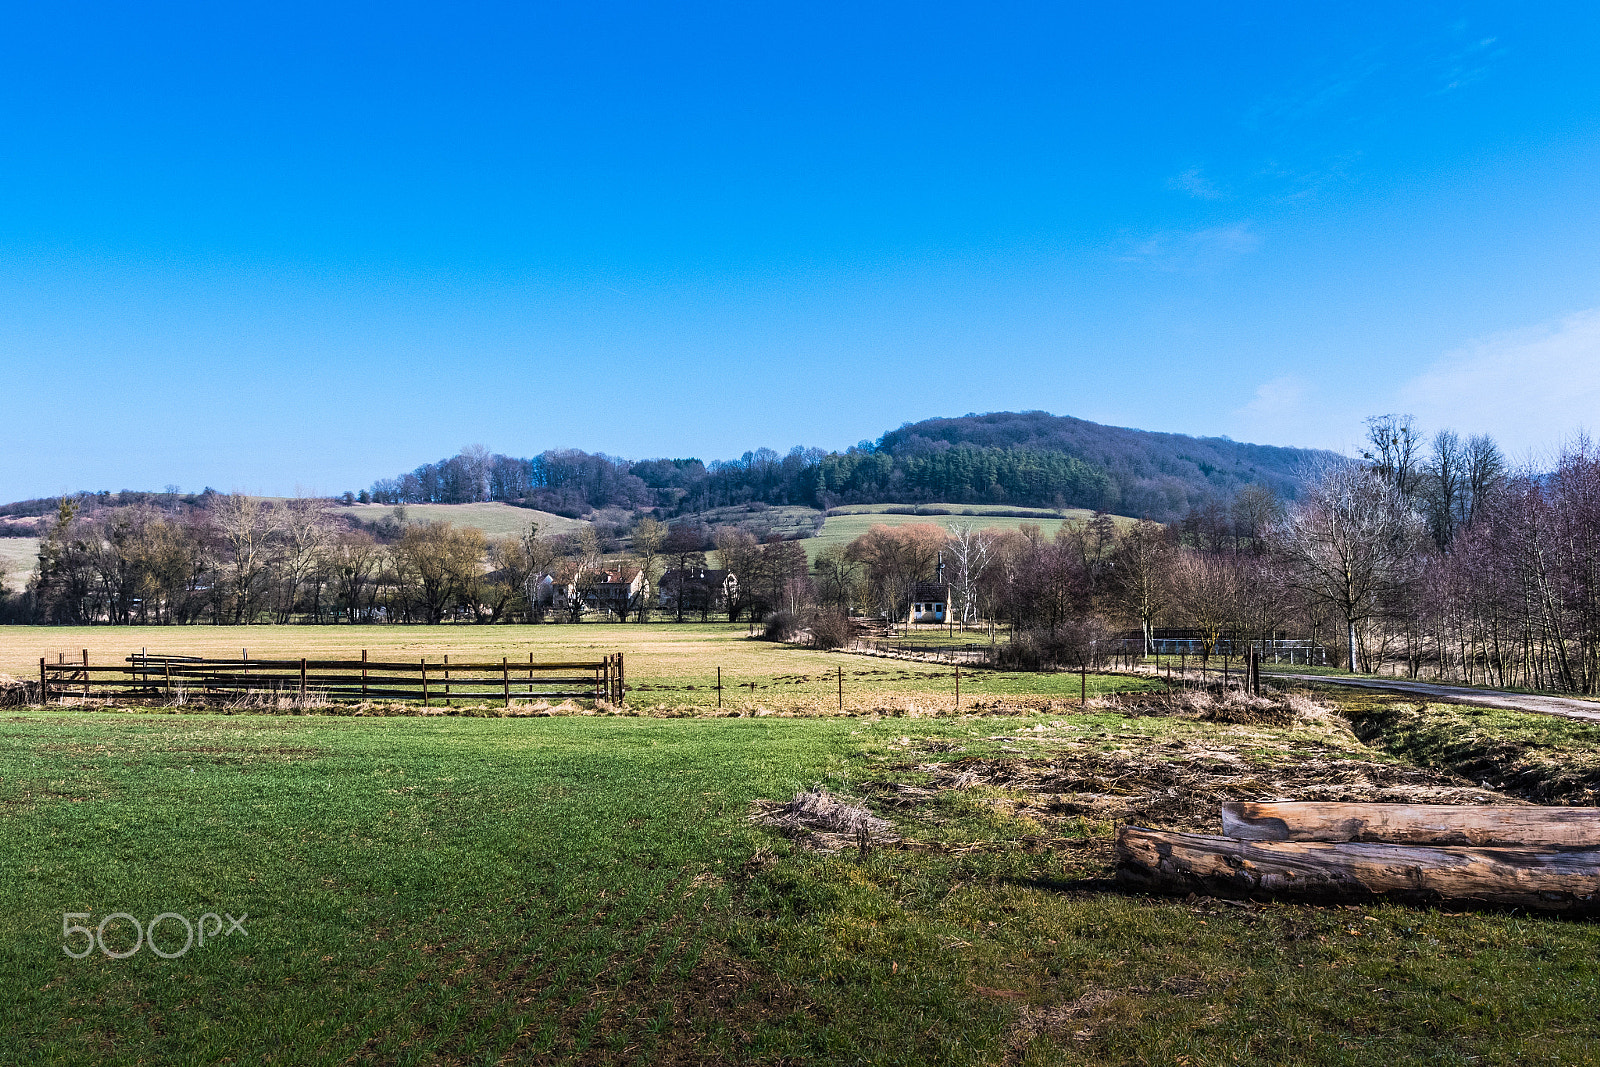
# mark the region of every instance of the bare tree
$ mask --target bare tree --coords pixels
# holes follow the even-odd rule
[[[892,622],[905,618],[909,611],[914,585],[930,576],[947,538],[946,530],[931,524],[915,524],[893,527],[883,524],[876,524],[848,545],[849,558],[865,565],[873,589],[878,597],[885,615]]]
[[[1201,646],[1202,664],[1208,662],[1222,636],[1236,625],[1241,613],[1241,577],[1234,559],[1219,554],[1205,553],[1186,548],[1180,550],[1171,561],[1170,576],[1173,602],[1190,626],[1196,630]]]
[[[1262,551],[1262,533],[1283,514],[1283,504],[1269,487],[1254,484],[1242,488],[1235,496],[1230,509],[1236,544],[1258,554]]]
[[[1419,489],[1420,475],[1419,467],[1422,443],[1415,429],[1413,416],[1406,414],[1387,414],[1367,418],[1369,448],[1361,453],[1364,458],[1373,463],[1375,471],[1381,479],[1393,487],[1408,504]]]
[[[732,526],[718,526],[714,533],[714,542],[720,567],[730,573],[734,578],[733,591],[726,604],[729,621],[736,621],[747,606],[758,585],[757,574],[760,568],[761,549],[758,541],[751,532]]]
[[[1448,549],[1459,524],[1464,521],[1465,503],[1465,457],[1458,435],[1452,430],[1442,430],[1434,435],[1428,462],[1425,468],[1420,497],[1424,506],[1430,531],[1440,551]]]
[[[474,528],[459,528],[447,522],[433,523],[424,522],[408,526],[394,550],[399,572],[427,622],[439,624],[454,603],[464,599],[476,602],[474,585],[481,577],[481,563],[486,550],[485,538],[481,530]]]
[[[1465,448],[1465,478],[1467,499],[1466,503],[1465,524],[1470,527],[1474,522],[1481,507],[1488,498],[1506,483],[1507,468],[1504,458],[1493,438],[1485,433],[1470,437]]]
[[[1362,664],[1358,628],[1379,615],[1397,590],[1411,580],[1424,529],[1398,488],[1375,471],[1352,464],[1328,464],[1314,474],[1304,498],[1289,509],[1284,519],[1269,530],[1269,541],[1284,566],[1286,583],[1306,596],[1325,603],[1343,619],[1350,650],[1350,667],[1353,672]]]
[[[552,575],[552,569],[559,552],[555,543],[550,538],[538,536],[538,523],[533,523],[522,537],[521,542],[527,568],[523,584],[523,591],[529,614],[528,621],[542,621],[544,617],[544,607],[542,591],[544,577]]]
[[[1171,593],[1171,569],[1175,548],[1171,534],[1164,526],[1146,519],[1137,523],[1121,536],[1113,561],[1114,585],[1118,601],[1126,615],[1137,622],[1143,634],[1145,655],[1154,652],[1153,633],[1156,622],[1167,606]]]
[[[705,528],[699,524],[681,523],[671,528],[662,543],[662,551],[671,559],[674,571],[673,594],[676,621],[683,621],[687,597],[692,581],[690,571],[703,568],[705,564],[704,547],[706,536]]]
[[[637,523],[632,533],[633,553],[644,576],[637,619],[642,623],[648,621],[650,600],[655,592],[659,577],[663,547],[669,535],[668,526],[647,515]]]
[[[822,604],[846,615],[851,606],[858,598],[862,589],[862,568],[860,563],[851,559],[845,545],[833,544],[824,547],[818,553],[812,569],[816,580],[819,598]]]
[[[342,611],[348,623],[354,623],[370,610],[370,600],[364,611],[363,602],[383,561],[382,552],[370,534],[360,530],[343,532],[335,538],[328,550],[328,558],[333,584],[333,596],[338,610]]]
[[[992,530],[979,530],[974,523],[951,523],[946,525],[949,532],[948,550],[953,572],[951,584],[959,605],[959,618],[963,628],[979,618],[979,592],[983,578],[993,560],[997,537]]]
[[[253,621],[269,568],[271,543],[281,527],[282,517],[280,510],[269,501],[239,493],[218,496],[212,506],[211,514],[224,549],[223,564],[230,590],[235,624]]]
[[[287,623],[294,611],[300,587],[321,564],[324,552],[332,537],[333,529],[325,501],[314,498],[300,497],[283,502],[278,508],[280,559],[279,568],[283,589],[283,596],[278,614],[280,622]]]

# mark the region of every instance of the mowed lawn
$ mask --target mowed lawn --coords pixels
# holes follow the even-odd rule
[[[1005,788],[998,767],[1137,753],[1183,765],[1182,752],[1230,752],[1264,775],[1331,757],[1383,761],[1350,736],[1318,727],[1231,726],[1099,710],[1084,715],[918,719],[387,718],[149,715],[54,709],[7,713],[0,728],[0,864],[0,1063],[348,1062],[376,1063],[1201,1064],[1582,1064],[1600,1059],[1600,926],[1557,918],[1402,907],[1240,907],[1121,894],[1107,881],[1110,823],[1052,814],[1043,799]],[[900,846],[817,854],[749,820],[753,802],[815,784],[870,798],[906,838]],[[146,921],[159,914],[245,916],[242,929],[165,960],[145,948],[125,958],[68,958],[62,922],[95,927],[116,911]],[[927,790],[943,761],[978,772],[980,785]],[[116,918],[103,935],[112,953],[134,947],[132,925]],[[171,956],[183,946],[182,926],[167,918],[156,943]],[[1122,778],[1081,788],[1107,794],[1139,787]]]
[[[140,652],[225,657],[247,651],[252,658],[358,658],[363,649],[374,659],[482,660],[543,661],[586,660],[622,651],[631,703],[640,711],[717,707],[717,669],[722,669],[722,706],[728,710],[822,713],[837,706],[842,673],[845,710],[872,710],[893,704],[906,711],[936,713],[955,707],[954,667],[816,651],[751,639],[746,624],[652,622],[647,624],[372,626],[0,627],[0,671],[19,677],[37,677],[39,658],[77,662],[86,648],[92,663],[117,663]],[[1080,694],[1079,675],[962,670],[962,702],[1000,698],[1076,699]],[[1089,694],[1152,687],[1152,680],[1090,675]]]

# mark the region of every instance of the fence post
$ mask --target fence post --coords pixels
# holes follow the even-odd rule
[[[722,706],[722,691],[723,687],[722,680],[722,669],[719,665],[717,668],[717,704],[719,711]]]
[[[427,683],[426,662],[424,657],[419,660],[421,672],[421,683],[424,706],[429,706],[429,696]]]
[[[45,657],[40,657],[40,693],[41,697],[40,702],[41,707],[48,704],[49,689]]]
[[[624,653],[618,651],[616,655],[617,669],[616,688],[617,698],[616,702],[619,707],[625,702],[625,672]]]
[[[164,672],[164,686],[167,697],[170,699],[171,695],[171,663],[170,658],[163,662]]]
[[[508,661],[506,657],[502,657],[503,692],[505,707],[509,708],[510,703],[509,680]]]
[[[302,702],[306,699],[307,660],[303,657],[300,660],[299,698]]]
[[[367,696],[368,684],[368,651],[363,648],[361,661],[362,687],[362,694],[364,700]]]
[[[89,660],[88,651],[85,647],[82,651],[83,679],[83,694],[86,699],[90,696],[89,679]]]

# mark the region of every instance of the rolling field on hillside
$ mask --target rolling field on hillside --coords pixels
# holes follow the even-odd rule
[[[1081,508],[1054,509],[1017,507],[1009,505],[936,503],[918,505],[910,504],[879,503],[840,505],[829,510],[832,515],[881,514],[915,508],[919,513],[948,512],[950,517],[971,518],[982,516],[1022,513],[1039,518],[1058,518],[1074,519],[1092,517],[1093,511]]]
[[[690,516],[667,520],[671,524],[689,518],[696,519],[709,525],[728,524],[746,527],[755,532],[766,530],[787,538],[798,536],[809,536],[815,525],[815,521],[821,514],[819,509],[801,506],[740,505],[713,509]]]
[[[0,571],[4,572],[5,586],[14,591],[20,591],[25,588],[27,582],[36,565],[39,540],[36,538],[0,538]]]
[[[1039,518],[987,515],[923,515],[889,514],[881,512],[857,512],[849,514],[830,514],[818,536],[804,541],[809,560],[813,560],[822,549],[831,544],[847,544],[877,524],[892,526],[915,524],[930,524],[945,528],[952,523],[970,523],[980,528],[1017,529],[1026,524],[1038,525],[1046,538],[1052,538],[1063,525],[1080,523],[1092,517],[1092,512],[1080,509],[1066,511],[1067,518]],[[1132,519],[1113,517],[1113,521],[1120,525],[1132,523]]]
[[[499,502],[468,504],[403,504],[407,523],[448,521],[457,525],[475,527],[492,537],[519,537],[526,534],[530,523],[538,523],[540,535],[562,534],[581,528],[585,522],[537,510],[522,508]],[[365,524],[375,524],[394,514],[395,506],[371,504],[336,508],[334,514],[350,516]]]

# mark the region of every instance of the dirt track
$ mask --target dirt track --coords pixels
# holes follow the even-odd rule
[[[1263,678],[1284,678],[1308,682],[1384,690],[1429,697],[1449,702],[1550,715],[1600,723],[1600,703],[1567,697],[1515,693],[1395,679],[1349,678],[1336,676],[1263,673]]]

